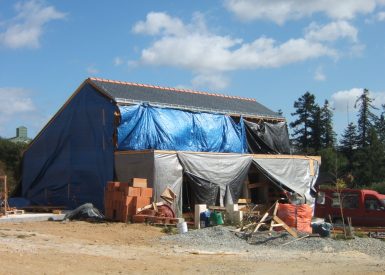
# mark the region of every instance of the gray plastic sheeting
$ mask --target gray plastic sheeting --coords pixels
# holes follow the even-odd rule
[[[160,196],[164,190],[168,187],[176,194],[176,202],[172,205],[175,212],[177,216],[182,216],[182,189],[183,173],[183,169],[179,162],[178,158],[176,153],[172,154],[155,153],[154,158],[154,163],[155,167],[154,172],[154,197],[158,201],[162,201]]]
[[[274,180],[283,185],[289,188],[294,191],[300,195],[305,197],[308,203],[310,203],[314,200],[310,194],[310,190],[314,185],[318,176],[319,165],[317,161],[313,159],[281,158],[283,159],[275,158],[260,158],[254,157],[253,160],[261,170]],[[310,167],[313,165],[313,168]]]
[[[180,161],[184,169],[184,172],[191,174],[197,179],[202,179],[199,183],[196,180],[195,185],[209,184],[211,188],[217,188],[219,191],[219,195],[216,191],[211,193],[218,197],[220,206],[233,203],[239,199],[250,166],[252,162],[252,157],[238,154],[228,154],[224,155],[208,154],[203,154],[179,152],[178,155]],[[218,198],[206,198],[206,200],[212,201],[216,201]],[[200,190],[208,189],[204,187]]]

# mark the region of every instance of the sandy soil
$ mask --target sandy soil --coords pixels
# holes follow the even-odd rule
[[[193,273],[214,274],[301,274],[306,273],[315,274],[385,274],[385,264],[383,260],[354,251],[339,253],[315,252],[311,253],[282,251],[274,249],[264,251],[262,255],[251,254],[246,251],[241,251],[228,255],[214,255],[200,250],[198,255],[193,249],[164,241],[160,242],[159,238],[163,235],[160,228],[138,224],[125,224],[115,223],[95,224],[83,222],[34,222],[13,224],[7,223],[0,224],[0,274],[141,274],[145,273],[156,274],[189,274]]]

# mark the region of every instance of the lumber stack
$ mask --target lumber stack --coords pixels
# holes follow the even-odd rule
[[[134,178],[126,182],[113,182],[111,181],[107,183],[105,193],[104,199],[105,213],[105,217],[110,220],[115,221],[126,222],[131,221],[131,218],[137,213],[137,209],[143,208],[145,206],[150,204],[153,193],[153,189],[147,187],[147,180],[140,178]]]

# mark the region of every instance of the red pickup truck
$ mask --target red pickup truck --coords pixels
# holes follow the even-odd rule
[[[342,189],[344,190],[340,190],[343,214],[344,218],[351,217],[352,225],[357,226],[385,226],[385,195],[379,194],[377,191],[369,190]],[[336,190],[326,189],[319,190],[316,202],[314,216],[317,217],[324,218],[327,222],[330,216],[334,222],[342,221],[340,206],[340,201]]]

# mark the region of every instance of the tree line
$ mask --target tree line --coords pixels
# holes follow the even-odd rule
[[[373,188],[385,193],[385,104],[382,105],[380,110],[373,105],[374,99],[370,97],[369,89],[363,89],[362,94],[356,99],[355,106],[357,110],[357,118],[356,122],[350,122],[344,130],[344,131],[339,139],[333,129],[333,111],[328,101],[326,99],[322,106],[318,105],[315,100],[315,95],[309,92],[304,93],[300,98],[294,102],[295,113],[290,114],[296,118],[289,125],[292,131],[292,143],[295,153],[310,155],[320,155],[322,158],[321,175],[328,175],[329,181],[343,180],[349,188]],[[376,110],[379,115],[374,114]]]
[[[23,151],[26,149],[27,145],[26,143],[14,143],[6,139],[0,138],[0,176],[5,175],[7,176],[7,183],[9,191],[13,191],[17,185],[20,179],[21,175],[21,164]],[[3,186],[0,186],[0,190],[2,190]]]

